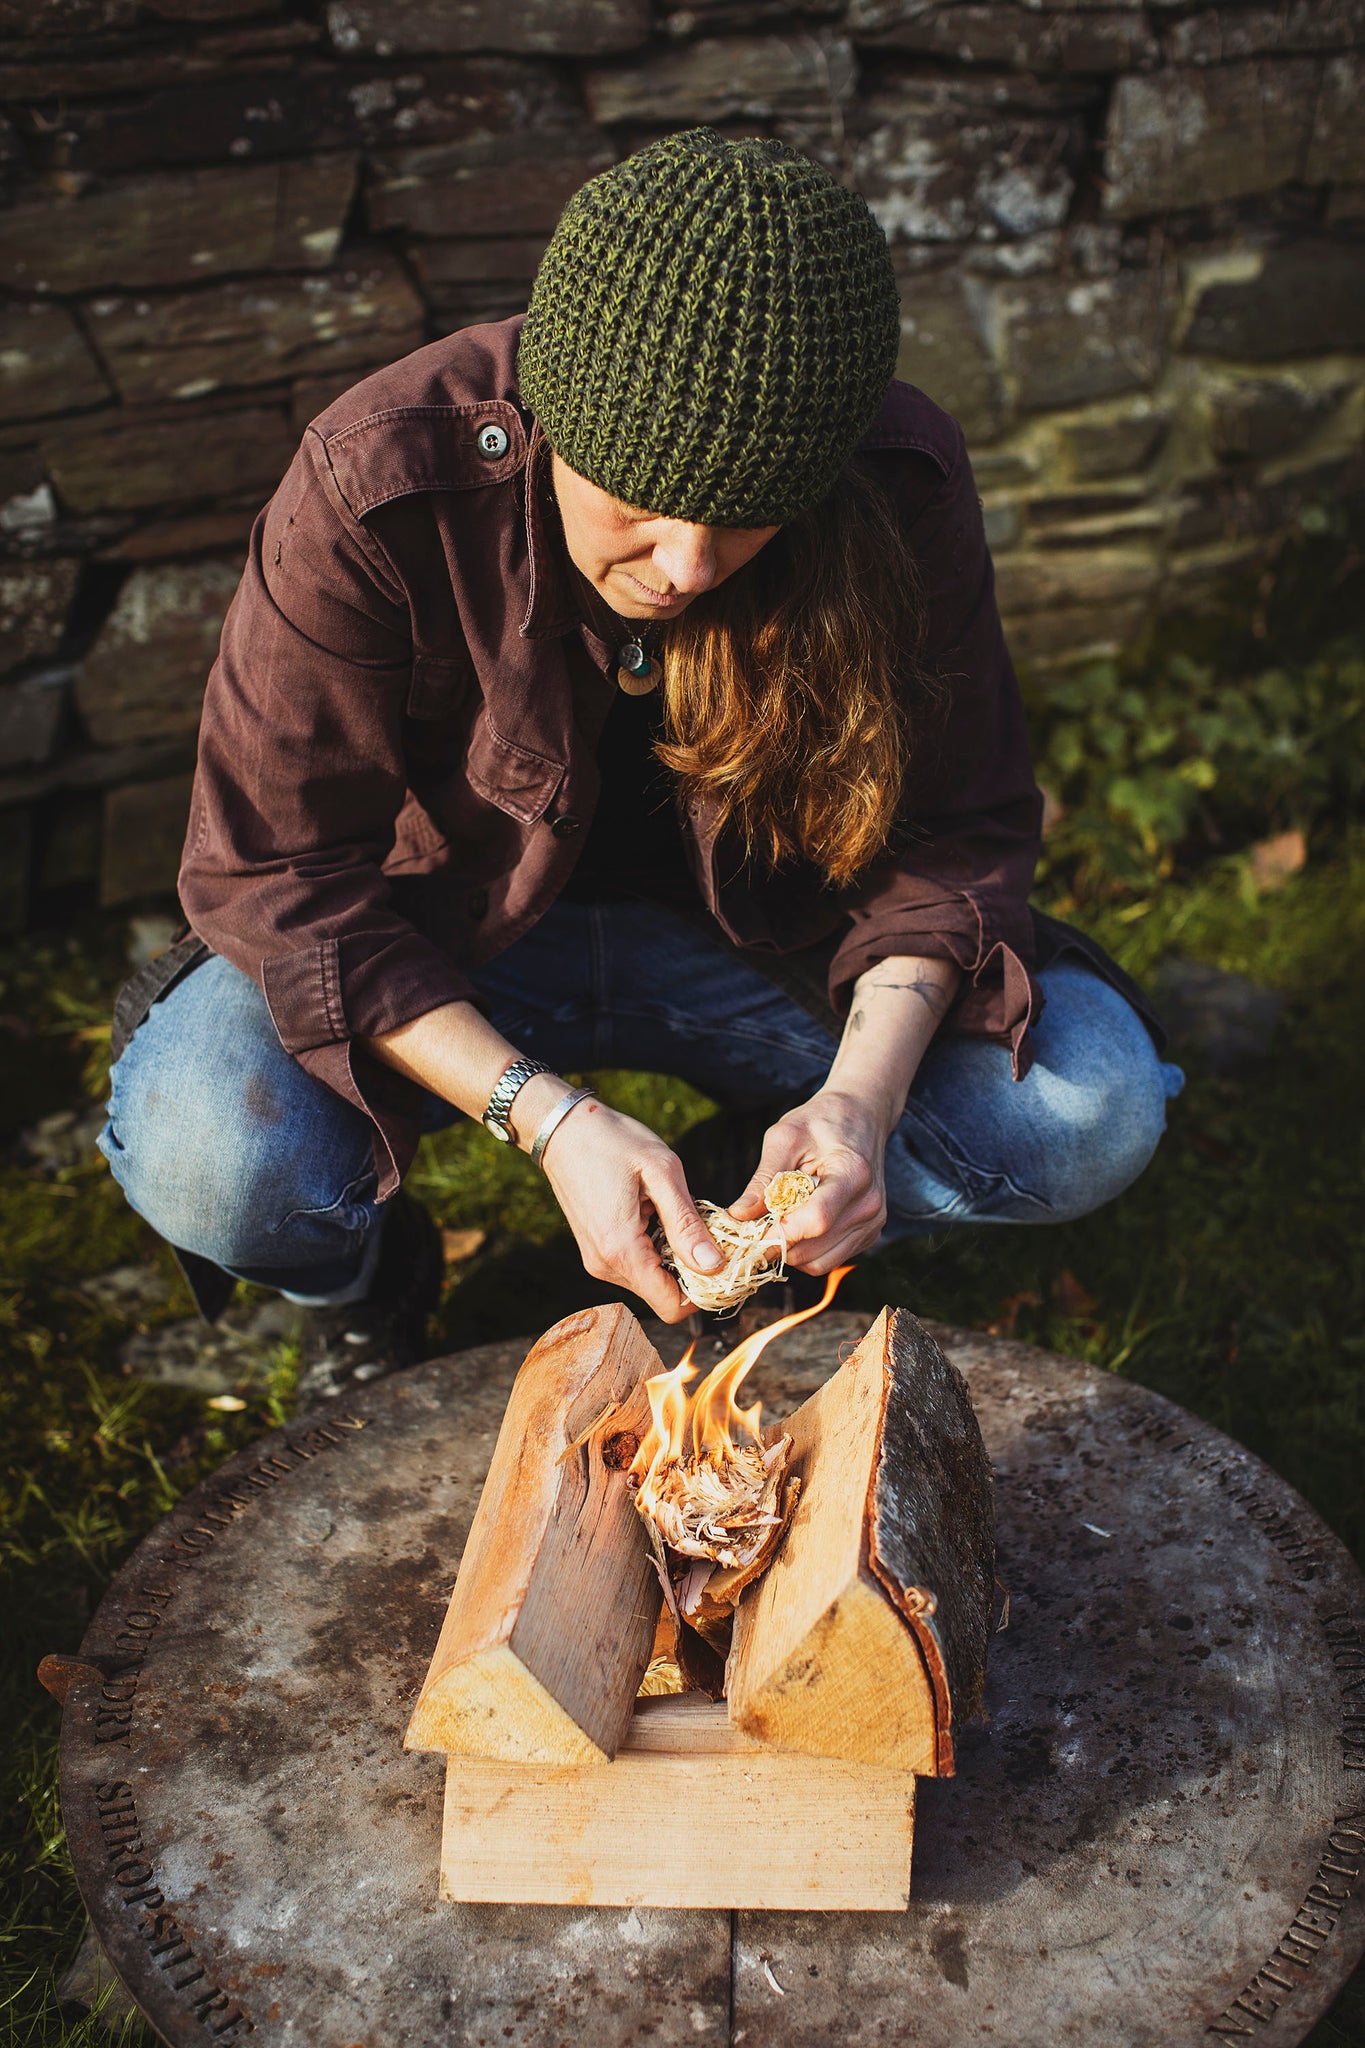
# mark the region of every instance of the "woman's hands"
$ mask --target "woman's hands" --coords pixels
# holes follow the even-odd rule
[[[843,1038],[825,1084],[810,1100],[782,1117],[767,1134],[759,1169],[731,1213],[744,1220],[761,1214],[763,1188],[777,1171],[800,1167],[820,1182],[816,1195],[785,1218],[791,1265],[819,1275],[874,1244],[885,1222],[884,1152],[921,1059],[959,984],[959,971],[951,962],[904,956],[886,959],[859,976]],[[691,1307],[663,1265],[648,1233],[656,1215],[677,1259],[701,1272],[717,1272],[725,1264],[689,1194],[681,1162],[665,1143],[639,1122],[594,1100],[578,1105],[552,1135],[541,1161],[592,1275],[635,1292],[666,1322],[682,1321]],[[451,1003],[363,1044],[384,1062],[477,1118],[516,1051],[469,1002]],[[547,1073],[531,1079],[515,1098],[510,1121],[523,1150],[565,1089],[562,1077]]]
[[[689,1195],[682,1165],[666,1144],[642,1124],[592,1099],[576,1106],[553,1133],[542,1155],[542,1165],[574,1234],[590,1275],[634,1291],[666,1322],[680,1322],[691,1310],[649,1239],[650,1224],[657,1214],[676,1258],[702,1271],[718,1271],[725,1264]],[[517,1055],[516,1049],[468,1002],[455,1002],[365,1043],[379,1059],[478,1119],[499,1077]],[[564,1078],[552,1073],[534,1076],[516,1095],[508,1121],[520,1148],[528,1151],[538,1127],[567,1090]]]
[[[585,1268],[595,1278],[632,1290],[665,1322],[681,1322],[692,1307],[662,1264],[648,1232],[656,1214],[676,1258],[702,1271],[717,1272],[724,1262],[690,1196],[681,1162],[665,1143],[641,1123],[593,1099],[575,1108],[549,1141],[541,1164],[577,1241]]]
[[[819,1276],[874,1245],[886,1221],[884,1153],[886,1144],[903,1112],[914,1075],[958,987],[961,973],[951,961],[906,956],[889,958],[866,971],[855,984],[848,1022],[826,1083],[811,1099],[787,1113],[768,1131],[756,1174],[729,1212],[739,1220],[755,1220],[763,1211],[764,1187],[779,1171],[800,1169],[818,1180],[816,1195],[783,1217],[791,1266]]]
[[[820,1276],[869,1248],[878,1239],[886,1219],[884,1152],[888,1134],[878,1113],[857,1098],[828,1086],[784,1116],[766,1134],[759,1168],[730,1213],[740,1220],[755,1220],[764,1212],[763,1190],[777,1172],[800,1169],[818,1181],[817,1193],[783,1218],[789,1247],[788,1265]]]

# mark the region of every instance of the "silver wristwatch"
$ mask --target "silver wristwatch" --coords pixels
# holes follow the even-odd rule
[[[508,1120],[513,1101],[524,1084],[536,1075],[554,1071],[546,1063],[522,1057],[509,1065],[496,1084],[481,1119],[484,1126],[495,1138],[504,1143],[512,1142],[513,1136]]]

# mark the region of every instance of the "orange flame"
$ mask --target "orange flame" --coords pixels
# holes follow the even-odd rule
[[[647,1510],[657,1498],[659,1482],[665,1470],[689,1455],[694,1464],[706,1459],[721,1465],[734,1455],[736,1429],[760,1444],[761,1401],[744,1410],[735,1405],[735,1394],[765,1348],[778,1336],[827,1309],[851,1265],[831,1270],[819,1303],[786,1316],[750,1335],[716,1364],[689,1399],[686,1388],[698,1371],[692,1360],[696,1343],[689,1346],[678,1366],[645,1382],[652,1420],[630,1469],[638,1485],[638,1503]]]

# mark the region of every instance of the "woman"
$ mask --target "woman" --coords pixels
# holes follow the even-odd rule
[[[592,181],[569,204],[542,263],[527,318],[454,334],[368,379],[322,414],[260,520],[209,685],[180,890],[193,935],[125,993],[105,1151],[131,1202],[179,1249],[209,1312],[241,1274],[303,1301],[346,1306],[413,1295],[413,1215],[393,1198],[423,1130],[471,1114],[542,1164],[592,1274],[630,1289],[665,1320],[688,1312],[649,1235],[656,1217],[684,1268],[720,1265],[675,1155],[646,1128],[563,1081],[563,1070],[614,1064],[678,1073],[732,1111],[767,1109],[773,1118],[736,1214],[753,1216],[774,1170],[807,1167],[819,1190],[788,1222],[792,1266],[817,1276],[888,1236],[959,1222],[1069,1218],[1113,1196],[1146,1165],[1180,1077],[1161,1063],[1123,977],[1079,938],[1028,911],[1040,808],[961,432],[922,393],[891,381],[900,328],[896,284],[882,235],[861,199],[794,150],[697,131],[666,138]]]

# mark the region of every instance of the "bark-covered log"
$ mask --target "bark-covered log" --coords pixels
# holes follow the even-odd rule
[[[990,1470],[965,1385],[920,1324],[904,1311],[885,1311],[844,1366],[783,1425],[792,1437],[791,1469],[802,1480],[799,1504],[770,1572],[740,1602],[726,1681],[731,1717],[743,1732],[781,1747],[900,1767],[926,1776],[952,1773],[954,1722],[979,1708],[991,1614],[994,1568]]]

